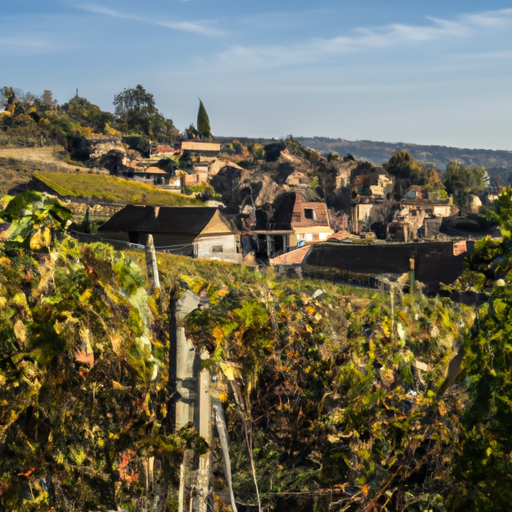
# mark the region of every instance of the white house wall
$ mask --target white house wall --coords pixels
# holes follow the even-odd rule
[[[242,254],[238,250],[238,235],[227,234],[225,235],[211,236],[198,239],[197,238],[194,244],[194,253],[197,258],[208,259],[214,259],[239,263],[242,259]]]
[[[444,206],[434,206],[433,212],[435,216],[442,217],[449,217],[451,213],[451,209],[450,205],[445,205],[447,206],[442,205]]]

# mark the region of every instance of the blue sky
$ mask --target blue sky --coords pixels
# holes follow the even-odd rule
[[[140,83],[155,96],[157,107],[181,129],[195,122],[199,96],[206,105],[214,134],[258,137],[321,136],[468,147],[512,150],[512,7],[509,2],[489,0],[485,2],[433,0],[427,2],[362,0],[349,2],[344,0],[260,0],[251,2],[244,0],[44,0],[0,0],[1,85],[10,85],[37,94],[49,88],[60,103],[70,100],[78,86],[80,95],[111,111],[114,94]]]

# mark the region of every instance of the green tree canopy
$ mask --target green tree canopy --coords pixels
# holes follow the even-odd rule
[[[88,126],[92,128],[94,132],[104,133],[110,123],[113,123],[115,117],[109,112],[104,112],[97,106],[88,101],[86,98],[76,96],[63,106],[63,110],[68,114],[71,119],[78,122],[83,126]]]
[[[487,173],[484,167],[476,167],[468,168],[456,162],[451,162],[448,166],[443,178],[443,182],[449,194],[453,194],[455,202],[460,208],[466,205],[470,195],[478,194],[487,188]]]
[[[185,128],[185,132],[187,137],[187,139],[194,139],[198,137],[198,131],[192,123],[188,128]]]
[[[129,89],[125,89],[114,97],[115,114],[117,118],[117,126],[121,131],[142,134],[148,137],[157,138],[165,128],[165,120],[156,107],[153,94],[147,92],[143,86],[139,84],[135,88]]]
[[[424,185],[428,183],[428,175],[424,169],[412,156],[407,150],[398,150],[394,154],[384,166],[387,172],[395,178],[395,196],[399,200],[412,185]]]
[[[197,128],[199,137],[211,139],[212,137],[211,129],[210,124],[209,117],[207,113],[203,103],[201,99],[199,99],[199,107],[197,121]]]

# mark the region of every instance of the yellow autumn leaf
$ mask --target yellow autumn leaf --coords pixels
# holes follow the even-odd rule
[[[10,258],[5,257],[0,257],[0,265],[4,265],[10,268],[12,267]]]
[[[25,325],[22,321],[18,319],[15,323],[14,328],[14,332],[16,337],[20,342],[24,343],[26,340],[26,336],[27,330]]]
[[[120,383],[114,380],[112,382],[112,388],[115,390],[126,391],[130,389],[129,387],[124,386]]]
[[[50,229],[46,227],[42,227],[34,233],[30,239],[30,249],[37,251],[49,246],[51,241],[51,233]]]
[[[306,324],[306,329],[309,333],[313,333],[313,328],[308,324]]]
[[[223,341],[224,337],[224,333],[222,329],[220,327],[216,326],[213,330],[212,333],[216,341],[217,345],[218,345]]]
[[[381,325],[382,325],[382,330],[385,336],[389,337],[391,330],[391,324],[390,320],[386,317],[384,317],[384,319]]]
[[[225,363],[219,363],[219,366],[222,372],[228,380],[232,381],[236,379],[236,378],[239,374],[238,370],[237,370],[231,366]]]
[[[104,287],[104,290],[107,295],[112,301],[116,305],[121,303],[121,300],[119,296],[115,293],[113,288],[110,286],[108,285]]]
[[[15,295],[13,298],[14,303],[18,306],[20,306],[26,309],[28,306],[26,297],[24,293],[21,292],[16,294]]]
[[[110,337],[110,339],[112,346],[113,351],[118,355],[120,355],[121,351],[121,347],[122,339],[121,337],[115,334]]]
[[[226,403],[228,401],[228,397],[227,393],[224,392],[220,394],[219,398],[221,402]]]
[[[306,308],[306,312],[310,315],[313,315],[315,313],[315,309],[311,306],[307,306]]]
[[[82,303],[86,302],[91,296],[92,294],[92,289],[87,289],[80,295],[79,300]]]
[[[406,324],[408,323],[408,319],[406,313],[404,311],[400,311],[399,310],[398,315]]]

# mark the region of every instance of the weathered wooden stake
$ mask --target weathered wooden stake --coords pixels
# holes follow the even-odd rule
[[[212,404],[219,438],[223,455],[224,469],[229,491],[232,511],[237,512],[237,509],[234,495],[232,482],[231,465],[229,454],[228,436],[223,407],[221,402],[218,398],[214,398]]]
[[[415,261],[414,257],[409,259],[410,265],[410,270],[409,274],[410,280],[410,292],[412,295],[415,291]]]
[[[172,285],[169,291],[170,298],[168,311],[169,317],[169,338],[170,342],[169,351],[168,369],[167,410],[167,432],[174,433],[176,429],[176,417],[177,383],[177,359],[178,355],[177,328],[176,305],[178,300],[177,296],[179,285],[176,283]]]
[[[179,487],[178,504],[178,512],[184,512],[184,502],[185,480],[185,464],[183,461],[180,466],[180,483]]]
[[[206,441],[210,446],[211,442],[211,421],[210,372],[206,369],[202,369],[199,374],[198,379],[198,432]],[[207,512],[207,502],[209,493],[210,471],[210,451],[199,457],[199,466],[196,472],[196,488],[194,512]],[[210,356],[205,349],[200,356],[202,360],[206,359]]]
[[[154,295],[159,293],[156,291],[160,289],[160,285],[159,274],[157,264],[156,253],[152,234],[148,235],[148,239],[145,250],[147,270],[149,280],[150,284],[150,294]]]

